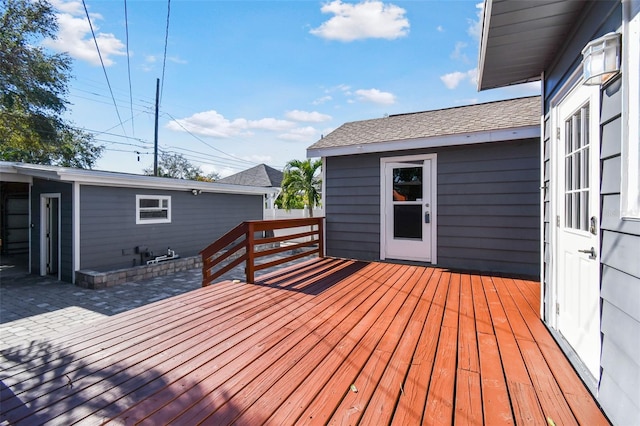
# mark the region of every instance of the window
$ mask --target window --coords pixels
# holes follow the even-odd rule
[[[589,104],[586,104],[565,121],[565,227],[585,231],[589,230],[589,169],[590,165],[589,134]]]
[[[171,196],[140,195],[136,195],[136,224],[148,224],[171,223]]]

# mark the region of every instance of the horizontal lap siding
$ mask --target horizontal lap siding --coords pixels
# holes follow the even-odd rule
[[[532,139],[524,141],[504,142],[424,150],[325,158],[326,190],[327,255],[369,260],[380,259],[380,157],[437,153],[438,187],[437,210],[438,266],[535,275],[539,275],[539,173],[539,140]]]
[[[621,220],[620,204],[621,158],[621,137],[622,121],[621,117],[622,95],[620,78],[603,90],[601,116],[602,139],[601,144],[601,252],[602,274],[601,294],[602,300],[602,353],[601,358],[602,374],[598,398],[615,424],[634,424],[640,417],[640,361],[637,356],[640,351],[640,262],[638,262],[638,252],[640,248],[640,222]]]
[[[126,188],[83,186],[81,188],[81,207],[80,227],[81,239],[81,269],[104,270],[118,269],[140,264],[140,256],[134,252],[136,246],[146,247],[157,256],[165,254],[169,247],[182,257],[197,255],[201,250],[242,221],[262,219],[262,195],[244,195],[203,193],[197,196],[185,191],[168,191]],[[172,217],[171,224],[136,224],[136,194],[143,195],[171,195]]]
[[[364,260],[376,260],[380,258],[380,166],[379,157],[374,155],[361,155],[357,156],[331,157],[325,159],[325,179],[326,253],[331,256]]]
[[[521,141],[495,143],[452,148],[438,152],[438,264],[448,267],[534,275],[539,275],[539,213],[539,187],[540,177],[539,140]]]

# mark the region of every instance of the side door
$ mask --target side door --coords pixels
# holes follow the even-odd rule
[[[556,123],[556,142],[557,184],[555,194],[557,206],[557,249],[554,254],[557,267],[556,282],[556,324],[559,331],[576,352],[595,378],[599,378],[600,352],[600,270],[599,215],[600,209],[599,118],[599,94],[597,88],[586,86],[579,86],[567,96],[557,108]]]
[[[427,159],[404,162],[388,162],[384,163],[383,220],[382,232],[384,232],[382,258],[431,262],[432,258],[432,234],[433,212],[431,188],[432,170],[432,159]]]

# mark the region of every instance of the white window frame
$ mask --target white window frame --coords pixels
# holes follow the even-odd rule
[[[623,42],[622,65],[623,82],[622,131],[622,158],[621,215],[622,219],[640,220],[640,59],[638,55],[640,48],[640,0],[623,1]]]
[[[136,224],[152,224],[171,223],[171,213],[172,209],[171,200],[171,196],[153,195],[145,195],[138,194],[136,197]],[[158,200],[160,206],[162,206],[162,201],[167,201],[167,207],[165,208],[161,207],[155,208],[140,208],[140,200],[147,199]],[[167,218],[155,218],[149,219],[141,218],[141,212],[146,211],[160,211],[163,210],[167,210]]]

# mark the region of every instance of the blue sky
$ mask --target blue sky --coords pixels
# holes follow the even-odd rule
[[[162,151],[182,154],[206,172],[216,171],[223,177],[262,163],[281,169],[290,159],[305,159],[307,147],[345,122],[383,117],[387,114],[414,112],[537,94],[540,85],[531,84],[477,93],[476,80],[481,5],[476,1],[300,1],[193,1],[127,0],[125,20],[125,1],[85,0],[105,67],[103,71],[82,1],[51,0],[58,11],[59,39],[44,41],[50,49],[68,52],[74,59],[67,117],[77,126],[93,132],[106,149],[96,169],[136,173],[153,165],[155,79],[163,77],[159,125],[159,146]],[[105,69],[115,99],[116,109],[105,76]],[[167,14],[170,28],[166,38]]]

